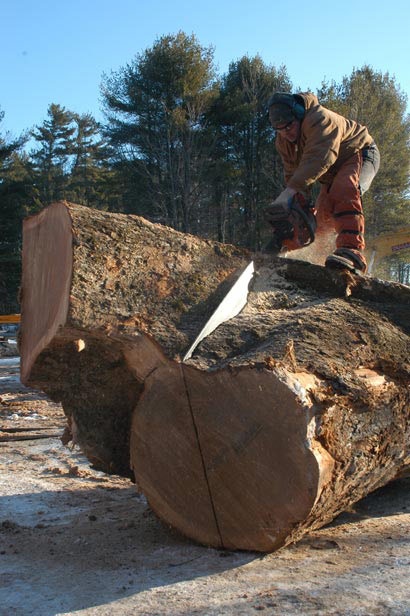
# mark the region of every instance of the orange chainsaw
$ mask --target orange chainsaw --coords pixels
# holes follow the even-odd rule
[[[279,253],[283,251],[289,251],[298,249],[307,246],[313,242],[315,238],[315,233],[317,225],[314,206],[300,193],[296,193],[286,204],[281,204],[268,206],[264,211],[265,220],[272,226],[273,235],[263,252]]]

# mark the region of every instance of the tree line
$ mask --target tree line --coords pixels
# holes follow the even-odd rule
[[[20,274],[21,220],[54,201],[64,199],[95,208],[140,215],[179,230],[258,250],[266,240],[269,231],[263,221],[262,211],[284,187],[281,162],[274,145],[275,136],[268,122],[266,102],[274,90],[292,91],[292,83],[286,68],[267,65],[260,56],[244,57],[232,62],[224,76],[217,75],[212,47],[203,47],[195,36],[181,32],[161,37],[120,70],[102,76],[101,93],[104,122],[99,124],[91,114],[79,115],[56,103],[50,104],[45,121],[18,139],[10,140],[1,131],[2,113],[0,117],[0,254],[0,303],[8,302],[18,307],[16,297]],[[322,104],[367,126],[379,147],[382,160],[380,171],[364,199],[368,235],[372,236],[410,223],[409,206],[410,119],[406,112],[407,100],[394,79],[367,66],[356,69],[339,84],[325,81],[316,93]],[[389,274],[407,283],[410,273],[406,262],[398,261]]]

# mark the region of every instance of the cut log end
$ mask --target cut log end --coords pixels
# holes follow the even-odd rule
[[[21,362],[21,381],[26,384],[32,366],[37,356],[54,337],[60,325],[65,324],[69,305],[69,294],[72,272],[72,236],[70,215],[64,203],[56,203],[40,213],[26,219],[23,223],[24,242],[22,258],[23,264],[21,303],[21,310],[24,315],[24,327],[20,342]]]
[[[202,543],[216,547],[263,551],[271,551],[284,544],[297,526],[309,514],[317,497],[321,472],[318,458],[310,449],[309,426],[312,416],[310,408],[302,403],[298,394],[267,370],[224,371],[205,374],[191,367],[170,364],[156,371],[145,384],[144,394],[133,417],[131,440],[131,463],[139,484],[156,513],[181,532]]]

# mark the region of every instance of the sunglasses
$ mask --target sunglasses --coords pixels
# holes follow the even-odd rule
[[[281,126],[273,127],[275,131],[280,132],[285,131],[289,131],[293,123],[294,123],[295,119],[292,119],[291,121],[286,124]]]

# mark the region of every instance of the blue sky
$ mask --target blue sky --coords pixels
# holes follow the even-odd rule
[[[406,0],[368,3],[352,0],[336,3],[329,0],[319,0],[315,2],[275,0],[208,0],[204,2],[177,0],[72,0],[65,2],[54,0],[0,0],[0,47],[2,68],[0,82],[0,108],[6,113],[0,128],[2,134],[8,130],[14,137],[46,120],[48,105],[55,103],[78,113],[91,113],[101,121],[100,87],[102,74],[116,71],[153,44],[161,36],[182,31],[195,35],[202,46],[213,46],[215,63],[220,74],[226,73],[230,62],[245,56],[260,55],[265,63],[278,67],[285,65],[296,90],[316,90],[324,79],[339,82],[353,70],[366,64],[395,78],[400,90],[410,98],[410,2]]]

